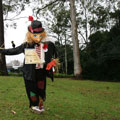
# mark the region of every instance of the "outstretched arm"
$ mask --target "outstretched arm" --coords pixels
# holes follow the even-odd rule
[[[16,55],[21,53],[24,52],[25,44],[21,44],[21,45],[15,48],[6,49],[2,48],[0,48],[0,53],[3,53],[5,55]]]

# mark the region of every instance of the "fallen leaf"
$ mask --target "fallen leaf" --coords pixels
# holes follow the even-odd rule
[[[17,113],[13,110],[10,111],[14,114],[15,114]]]

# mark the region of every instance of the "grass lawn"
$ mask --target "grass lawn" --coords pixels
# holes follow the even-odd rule
[[[1,75],[0,80],[0,120],[120,120],[120,83],[118,82],[101,82],[85,80],[77,81],[76,80],[62,79],[58,78],[54,80],[56,81],[52,83],[50,79],[47,80],[47,98],[45,104],[45,112],[41,114],[36,114],[31,111],[28,106],[29,106],[28,101],[26,94],[24,85],[24,81],[22,77],[2,77]],[[14,110],[16,113],[15,115],[13,112]]]

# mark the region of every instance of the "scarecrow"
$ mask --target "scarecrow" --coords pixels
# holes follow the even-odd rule
[[[51,77],[52,81],[53,79],[53,67],[57,65],[55,64],[58,63],[57,54],[56,49],[53,43],[49,41],[50,42],[46,41],[46,37],[47,37],[45,29],[42,27],[42,23],[40,21],[36,20],[34,20],[32,16],[29,16],[29,21],[30,19],[31,23],[28,27],[28,31],[26,34],[26,42],[17,47],[8,49],[0,49],[0,53],[4,54],[5,55],[16,55],[22,53],[26,54],[25,55],[25,58],[23,68],[23,74],[25,85],[26,91],[29,101],[29,106],[32,110],[37,112],[40,113],[44,111],[43,101],[44,102],[46,98],[46,76]]]

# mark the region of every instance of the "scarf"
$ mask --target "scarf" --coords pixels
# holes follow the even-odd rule
[[[35,45],[35,49],[40,59],[41,64],[36,64],[36,69],[38,69],[43,68],[43,66],[45,62],[45,54],[43,48],[43,44],[41,42],[39,45]]]

